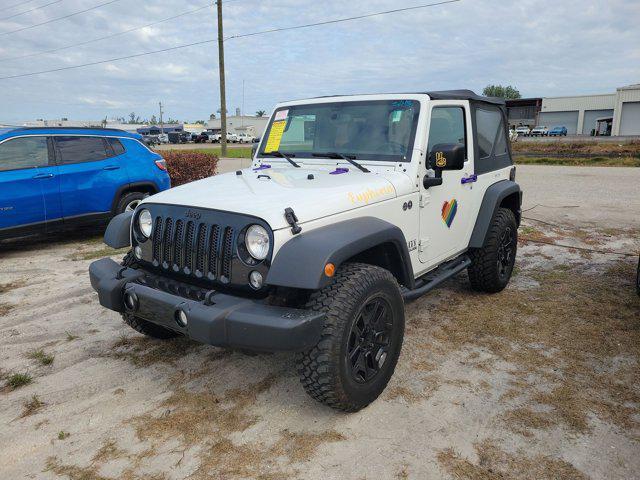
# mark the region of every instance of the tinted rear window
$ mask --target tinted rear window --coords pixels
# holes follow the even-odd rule
[[[32,136],[28,137],[21,137],[7,140],[0,145],[0,171],[5,170],[12,170],[43,166],[48,166],[48,153],[47,138],[43,136]]]
[[[109,138],[108,141],[112,148],[116,156],[125,153],[125,149],[121,142],[118,139],[114,138]]]
[[[107,153],[105,141],[100,137],[72,137],[56,136],[55,139],[59,154],[58,164],[70,164],[97,161],[107,159],[110,155]]]

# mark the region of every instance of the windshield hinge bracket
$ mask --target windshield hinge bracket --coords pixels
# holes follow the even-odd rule
[[[287,222],[291,227],[291,231],[293,235],[299,234],[303,230],[297,223],[298,219],[293,209],[288,206],[285,210],[285,218]]]

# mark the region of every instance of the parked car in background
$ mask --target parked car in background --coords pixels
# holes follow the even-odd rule
[[[246,133],[238,133],[237,136],[237,142],[240,143],[252,143],[254,139],[254,137],[253,136]]]
[[[165,144],[169,143],[169,139],[168,134],[162,133],[163,134],[159,134],[157,137],[159,144]]]
[[[54,231],[58,229],[104,223],[116,214],[134,210],[140,201],[147,196],[170,188],[170,180],[163,157],[144,146],[140,135],[112,129],[55,128],[17,128],[0,130],[0,239]]]
[[[519,136],[529,136],[531,131],[529,127],[525,126],[520,126],[516,128],[515,131],[518,135]]]
[[[549,131],[548,127],[544,126],[536,126],[531,130],[530,135],[533,136],[547,136],[549,132]]]
[[[208,132],[204,131],[203,131],[195,137],[194,142],[197,143],[206,143],[210,141],[210,136]]]
[[[257,150],[258,147],[260,143],[261,139],[260,137],[256,137],[258,138],[254,138],[251,149],[251,157],[252,159],[255,157]]]
[[[549,130],[548,135],[551,136],[566,136],[567,134],[567,128],[563,126],[556,126]]]
[[[157,136],[151,135],[142,135],[141,139],[144,144],[149,147],[151,147],[159,144],[159,142]]]

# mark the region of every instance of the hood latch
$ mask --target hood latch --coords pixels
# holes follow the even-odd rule
[[[295,235],[301,233],[302,229],[297,223],[298,219],[293,209],[288,206],[285,210],[285,218],[287,222],[291,227],[291,232]]]

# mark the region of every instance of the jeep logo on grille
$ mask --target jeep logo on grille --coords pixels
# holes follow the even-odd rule
[[[201,218],[201,214],[198,212],[191,210],[187,210],[186,214],[184,215],[188,218],[199,220]]]

